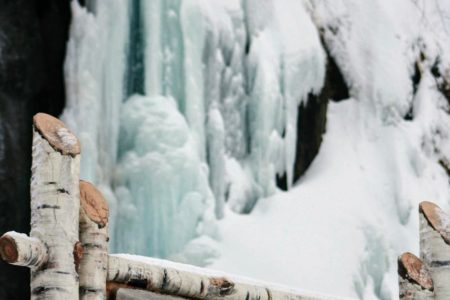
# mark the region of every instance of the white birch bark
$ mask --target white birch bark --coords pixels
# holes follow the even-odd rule
[[[192,299],[206,299],[241,300],[245,299],[250,300],[278,300],[287,299],[291,300],[298,299],[339,299],[333,297],[302,294],[298,294],[294,292],[286,291],[262,285],[251,284],[229,280],[223,277],[217,277],[205,275],[212,272],[207,270],[203,274],[199,272],[192,272],[173,267],[162,266],[161,264],[152,264],[120,257],[110,255],[108,261],[108,281],[122,283],[137,288],[144,289],[163,294]]]
[[[450,220],[448,216],[437,206],[430,202],[421,202],[419,211],[420,221],[420,241],[421,257],[423,261],[429,268],[433,282],[435,298],[437,300],[450,299],[450,247],[448,243],[450,240],[449,230]]]
[[[78,140],[65,126],[61,121],[48,115],[39,113],[33,117],[34,126],[33,131],[32,166],[31,191],[31,229],[30,236],[38,239],[45,244],[48,250],[48,261],[42,267],[31,271],[31,299],[78,300],[78,275],[76,271],[74,252],[78,239],[79,213],[79,177],[80,149]]]
[[[399,257],[398,262],[399,288],[399,300],[429,300],[434,299],[433,288],[433,284],[430,273],[421,260],[411,253],[405,253]]]
[[[135,289],[120,288],[115,292],[115,296],[112,300],[147,300],[145,299],[152,300],[182,300],[187,298],[183,298],[165,295],[158,294],[148,291],[139,290]]]
[[[0,239],[0,255],[3,260],[13,265],[29,267],[33,269],[41,266],[46,263],[48,258],[47,249],[41,241],[35,238],[31,238],[24,234],[11,231],[4,234]]]
[[[81,260],[79,269],[80,283],[80,299],[84,300],[105,299],[106,295],[106,281],[108,258],[108,208],[107,203],[100,192],[91,184],[84,181],[80,181],[80,200],[81,204],[80,211],[80,239],[83,249],[83,255]]]

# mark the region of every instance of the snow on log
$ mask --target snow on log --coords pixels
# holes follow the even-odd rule
[[[420,225],[420,245],[421,257],[423,261],[429,268],[434,287],[435,299],[439,300],[446,299],[450,299],[450,257],[449,232],[450,218],[436,205],[430,202],[422,202],[419,207]]]
[[[37,268],[46,263],[48,257],[47,253],[47,249],[41,241],[35,238],[29,238],[27,235],[11,231],[4,234],[0,239],[0,256],[4,261],[14,265],[23,266],[31,268]]]
[[[251,300],[312,299],[338,299],[333,297],[313,295],[275,288],[259,284],[235,280],[220,276],[211,275],[211,271],[205,269],[193,268],[190,269],[179,267],[181,265],[165,261],[153,259],[147,259],[141,262],[137,256],[136,259],[129,259],[134,256],[129,256],[125,257],[121,256],[110,255],[108,261],[108,281],[118,283],[124,284],[131,287],[148,290],[157,293],[191,299],[210,299],[237,300],[246,299]]]
[[[400,300],[419,300],[434,299],[433,288],[433,283],[429,272],[421,260],[411,253],[405,253],[399,257],[398,262],[399,288],[399,296]]]
[[[91,184],[85,181],[80,181],[80,228],[80,240],[83,250],[83,256],[80,262],[79,272],[80,280],[80,299],[90,300],[97,299],[105,299],[106,295],[106,281],[108,258],[108,206],[106,201],[100,192]]]
[[[32,174],[31,181],[31,229],[30,236],[39,240],[46,245],[48,252],[47,263],[38,269],[32,270],[31,275],[31,299],[55,299],[74,300],[78,299],[78,276],[75,266],[75,259],[79,259],[74,254],[79,253],[77,246],[79,231],[79,182],[80,146],[78,140],[65,126],[60,120],[48,115],[40,113],[33,117]]]

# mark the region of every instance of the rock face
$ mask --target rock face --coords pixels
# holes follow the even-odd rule
[[[328,51],[325,42],[321,41],[327,53],[327,66],[324,85],[319,95],[310,94],[306,104],[301,104],[298,109],[297,132],[297,141],[296,158],[294,166],[294,181],[296,181],[303,175],[318,153],[322,140],[322,136],[326,128],[326,118],[328,103],[330,101],[341,101],[349,98],[349,89],[339,68],[333,58]]]
[[[65,96],[62,66],[65,54],[65,48],[70,17],[69,1],[53,0],[2,0],[0,4],[0,195],[0,232],[5,232],[12,229],[23,232],[29,232],[29,187],[31,160],[31,127],[33,114],[38,111],[46,112],[55,115],[60,114],[64,105]],[[0,299],[29,299],[29,270],[8,266],[1,261],[0,266]]]

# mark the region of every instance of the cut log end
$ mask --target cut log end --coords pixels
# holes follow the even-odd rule
[[[16,243],[15,243],[14,239],[7,235],[3,235],[0,239],[0,255],[2,259],[3,260],[8,263],[16,263],[19,255]]]
[[[450,233],[449,228],[450,222],[450,218],[447,214],[443,212],[441,208],[432,202],[425,201],[420,203],[419,207],[419,211],[424,215],[428,222],[433,228],[435,230],[439,233],[447,244],[450,244]]]
[[[398,260],[398,272],[401,277],[406,279],[411,280],[419,285],[424,289],[433,290],[433,282],[431,277],[428,271],[422,261],[413,254],[408,252],[400,256]]]
[[[96,187],[90,183],[85,181],[80,180],[80,203],[82,208],[88,217],[94,222],[101,228],[105,227],[108,222],[108,218],[109,212],[108,205],[105,199],[102,194],[98,191]]]
[[[64,155],[69,155],[74,156],[80,154],[80,144],[78,139],[66,126],[63,122],[56,118],[50,115],[43,113],[37,113],[33,118],[33,123],[36,129],[49,143],[54,149],[60,152]]]

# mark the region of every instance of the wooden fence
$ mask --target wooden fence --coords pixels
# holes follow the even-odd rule
[[[24,266],[31,269],[31,299],[45,299],[66,300],[87,299],[222,299],[263,300],[286,299],[339,299],[336,297],[320,296],[247,281],[221,275],[217,276],[210,270],[195,268],[149,258],[147,260],[134,256],[108,255],[108,205],[100,192],[92,184],[79,180],[80,156],[80,144],[77,138],[60,120],[48,115],[40,113],[33,117],[32,175],[31,180],[31,230],[29,236],[21,233],[7,232],[0,239],[0,255],[3,260],[13,265]]]

